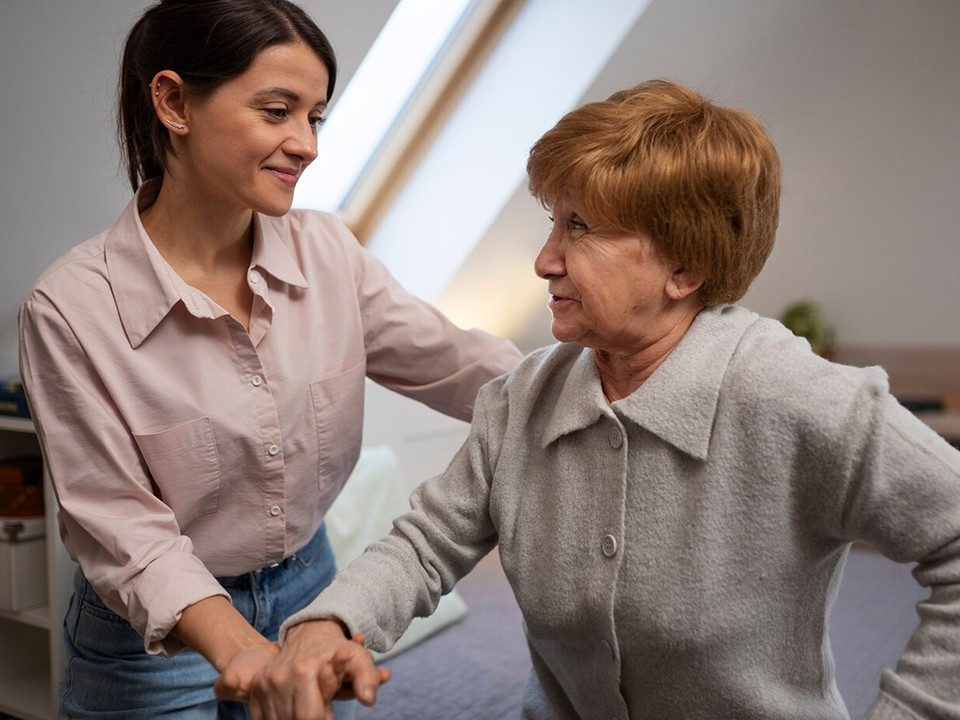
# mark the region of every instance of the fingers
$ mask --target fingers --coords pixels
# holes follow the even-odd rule
[[[315,720],[332,716],[330,704],[335,699],[356,698],[367,706],[375,704],[379,686],[390,679],[390,670],[377,668],[370,653],[363,645],[362,634],[347,640],[339,630],[334,634],[327,633],[320,624],[298,632],[292,640],[288,634],[288,642],[269,662],[263,663],[252,677],[247,679],[246,666],[241,666],[234,676],[233,663],[218,681],[218,692],[229,698],[242,698],[248,701],[253,720]],[[246,688],[250,689],[245,696],[241,693]]]
[[[251,720],[315,720],[327,717],[331,711],[329,702],[340,683],[340,676],[330,664],[317,664],[304,662],[296,662],[291,664],[267,668],[255,678],[250,699]]]
[[[275,643],[270,643],[250,650],[239,653],[235,656],[214,683],[215,694],[218,699],[244,702],[248,701],[251,682],[258,672],[279,653],[279,646]]]
[[[389,670],[377,668],[373,660],[371,653],[362,646],[362,638],[354,638],[352,643],[344,644],[339,647],[331,661],[335,670],[342,678],[342,684],[341,693],[336,697],[355,697],[362,703],[369,706],[375,704],[378,689],[381,684],[389,680],[390,674]]]

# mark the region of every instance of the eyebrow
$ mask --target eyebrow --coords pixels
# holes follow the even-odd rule
[[[300,95],[286,88],[280,87],[270,87],[259,91],[255,94],[255,98],[259,99],[271,96],[281,96],[295,103],[301,100]],[[324,108],[328,105],[326,100],[322,100],[315,103],[315,107],[320,107]]]

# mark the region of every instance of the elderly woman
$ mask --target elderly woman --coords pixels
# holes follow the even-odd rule
[[[825,628],[850,542],[864,539],[894,560],[918,562],[915,577],[931,594],[919,608],[921,621],[895,672],[886,671],[868,718],[960,718],[960,455],[891,398],[883,371],[831,365],[780,324],[735,305],[764,264],[774,242],[780,186],[778,154],[758,121],[743,111],[721,108],[677,84],[654,80],[573,111],[533,145],[528,164],[531,191],[551,211],[553,227],[534,265],[547,286],[557,344],[533,353],[515,370],[485,386],[479,397],[469,438],[444,474],[421,485],[391,534],[351,565],[310,606],[287,621],[283,650],[251,680],[237,665],[220,678],[220,690],[248,694],[255,718],[307,718],[331,696],[341,678],[369,702],[382,679],[353,635],[377,651],[390,647],[414,616],[425,615],[495,545],[523,615],[533,665],[523,701],[523,718],[832,719],[849,717],[837,689]]]

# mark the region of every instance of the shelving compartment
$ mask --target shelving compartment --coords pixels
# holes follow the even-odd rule
[[[57,688],[62,670],[63,657],[61,631],[62,621],[69,599],[75,567],[59,539],[56,518],[57,508],[48,473],[43,473],[43,494],[45,538],[45,552],[32,556],[30,572],[40,575],[29,579],[45,581],[46,593],[45,602],[19,611],[0,610],[0,714],[7,714],[23,720],[53,720],[58,715]],[[31,420],[0,415],[0,459],[40,454],[39,444]]]
[[[3,614],[0,618],[0,669],[0,711],[25,720],[47,720],[56,716],[52,706],[54,695],[50,656],[50,634],[48,628]],[[35,612],[30,615],[31,621],[42,616]]]

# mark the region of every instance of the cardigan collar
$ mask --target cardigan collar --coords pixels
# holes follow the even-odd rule
[[[115,224],[108,230],[105,241],[105,255],[111,284],[121,320],[131,346],[136,348],[147,338],[178,302],[182,302],[187,311],[199,318],[215,318],[226,314],[202,293],[186,284],[165,260],[149,238],[140,220],[140,212],[154,203],[160,189],[160,180],[150,180],[143,184]],[[254,240],[251,268],[257,267],[284,283],[300,287],[308,285],[292,254],[283,242],[275,222],[266,221],[254,212]]]
[[[545,447],[561,436],[593,425],[602,416],[615,414],[638,425],[687,454],[702,460],[707,458],[722,382],[731,358],[745,331],[760,316],[739,306],[725,305],[703,309],[694,321],[681,341],[656,371],[630,396],[608,404],[603,395],[600,377],[592,350],[584,348],[575,360],[559,394],[555,412],[546,426],[543,441]]]

